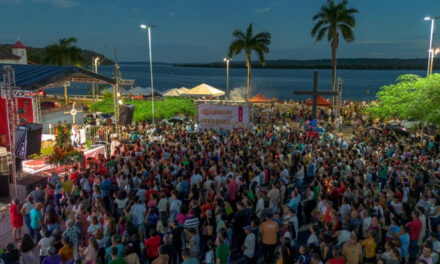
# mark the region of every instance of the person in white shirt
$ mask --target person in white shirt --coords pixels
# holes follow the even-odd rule
[[[252,231],[252,227],[248,225],[249,226],[245,226],[244,229],[246,236],[243,246],[242,245],[243,254],[246,260],[246,263],[252,263],[252,261],[254,261],[255,254],[255,250],[256,240],[255,235]]]

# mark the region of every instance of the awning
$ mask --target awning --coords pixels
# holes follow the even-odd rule
[[[317,98],[317,106],[331,106],[331,103],[322,97],[323,96],[318,95]],[[313,105],[313,100],[311,99],[307,99],[306,102],[307,105]]]
[[[163,96],[167,97],[171,97],[180,96],[181,94],[186,92],[190,90],[185,87],[180,87],[182,88],[177,88],[171,89],[167,91],[166,90],[164,94],[163,92]]]
[[[17,86],[24,90],[33,90],[42,88],[57,87],[61,86],[65,82],[101,83],[102,84],[115,84],[115,80],[111,78],[101,75],[80,67],[74,66],[63,66],[41,65],[6,64],[0,64],[0,69],[7,65],[12,67],[15,72],[16,86]]]
[[[203,83],[199,85],[182,94],[181,95],[181,96],[200,97],[217,97],[225,95],[225,92],[204,83]]]
[[[249,99],[248,98],[248,102],[257,103],[271,103],[271,99],[270,98],[266,98],[266,97],[259,93],[257,95]]]

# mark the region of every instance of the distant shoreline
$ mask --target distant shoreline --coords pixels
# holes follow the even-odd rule
[[[337,69],[354,70],[426,70],[427,59],[365,59],[361,58],[359,59],[338,59]],[[266,67],[257,62],[252,62],[252,68],[284,69],[332,69],[331,63],[331,59],[326,59],[322,60],[271,60],[266,62]],[[170,64],[176,67],[188,67],[211,68],[225,68],[225,63],[219,62],[215,62],[213,63],[178,63]],[[231,62],[230,67],[233,68],[246,68],[245,63],[243,62]],[[434,64],[434,69],[436,70],[440,69],[440,63]]]

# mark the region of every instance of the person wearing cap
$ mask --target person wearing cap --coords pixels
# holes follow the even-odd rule
[[[256,238],[251,226],[249,225],[248,225],[243,228],[246,235],[243,246],[242,245],[243,254],[245,258],[245,263],[250,264],[255,262],[256,260],[255,252],[256,244]]]

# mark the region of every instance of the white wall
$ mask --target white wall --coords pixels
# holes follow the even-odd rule
[[[19,58],[18,64],[27,64],[27,54],[26,49],[17,48],[13,48],[12,50],[12,54],[13,54],[20,57],[20,60]]]

